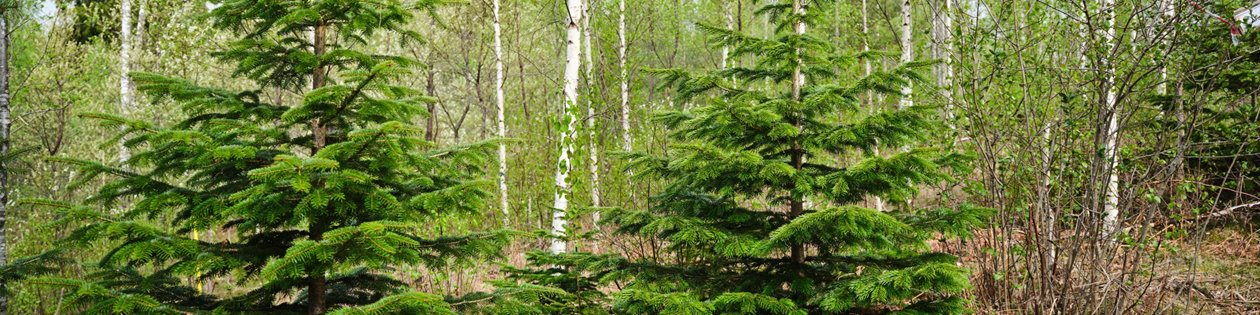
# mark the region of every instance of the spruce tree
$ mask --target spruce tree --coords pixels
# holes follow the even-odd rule
[[[401,37],[405,45],[421,44],[420,35],[403,27],[418,13],[431,12],[441,0],[227,0],[209,14],[215,26],[241,35],[216,56],[235,65],[235,74],[256,83],[251,90],[234,91],[150,73],[131,73],[141,91],[157,101],[175,103],[186,118],[168,126],[103,114],[86,114],[124,132],[117,136],[134,153],[124,166],[67,158],[83,171],[76,184],[106,182],[85,205],[48,200],[26,201],[63,210],[62,224],[77,227],[64,243],[67,248],[103,244],[109,249],[98,261],[83,262],[92,273],[80,279],[38,278],[29,281],[68,288],[70,305],[94,313],[245,313],[434,314],[453,313],[447,296],[410,291],[396,273],[402,266],[441,267],[451,263],[497,255],[504,236],[498,232],[446,235],[429,234],[437,217],[481,212],[490,182],[480,178],[495,142],[441,148],[423,138],[424,131],[412,124],[434,100],[400,83],[400,78],[422,64],[406,57],[370,53],[363,50],[373,36]],[[198,282],[228,278],[234,287],[209,294],[198,290]],[[274,102],[262,92],[280,90],[302,95],[294,104]],[[195,234],[212,229],[228,237],[201,241]]]
[[[864,107],[859,100],[867,92],[896,95],[911,82],[924,80],[919,72],[931,62],[905,62],[895,69],[858,76],[857,62],[876,55],[843,49],[806,31],[826,16],[821,8],[790,0],[767,4],[757,12],[768,15],[776,27],[776,35],[765,39],[718,27],[700,26],[712,36],[714,46],[731,46],[731,58],[754,61],[749,65],[709,71],[657,70],[683,99],[698,105],[690,109],[659,114],[655,120],[668,128],[673,141],[666,154],[628,153],[629,165],[640,178],[660,179],[669,184],[653,197],[650,208],[609,211],[609,221],[621,234],[663,239],[668,256],[660,260],[627,261],[619,269],[634,279],[624,290],[614,294],[612,308],[628,314],[751,314],[964,313],[969,273],[957,264],[956,257],[930,249],[927,240],[963,236],[983,222],[991,210],[968,206],[951,209],[917,209],[911,205],[919,187],[951,179],[951,172],[965,168],[966,156],[915,145],[944,128],[935,118],[938,109],[926,105],[902,108]],[[885,213],[861,205],[876,196],[897,206]],[[875,153],[880,148],[895,153],[885,157]]]

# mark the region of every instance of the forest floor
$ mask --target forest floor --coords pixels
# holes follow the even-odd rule
[[[1184,231],[1174,226],[1157,232],[1164,234],[1162,240],[1142,246],[1125,245],[1121,252],[1129,262],[1140,264],[1139,268],[1120,259],[1113,263],[1109,271],[1091,274],[1080,266],[1066,275],[1054,275],[1055,283],[1062,283],[1064,276],[1077,278],[1071,294],[1103,294],[1103,300],[1060,301],[1048,302],[1060,306],[1071,305],[1073,310],[1088,309],[1094,312],[1107,312],[1116,297],[1122,297],[1120,310],[1111,310],[1124,314],[1235,314],[1260,315],[1260,223],[1207,225],[1204,230]],[[1025,268],[1024,253],[1020,248],[1024,233],[989,229],[977,233],[972,242],[961,247],[939,249],[959,255],[962,264],[972,270],[973,292],[978,314],[1035,314],[1042,304],[1036,300],[1044,293],[1032,287]],[[1102,285],[1106,279],[1124,279],[1124,284]],[[1092,283],[1105,292],[1093,291],[1078,283]],[[1009,270],[1021,272],[1009,277]],[[995,240],[1004,244],[994,247]],[[994,251],[1005,247],[1007,252]]]
[[[1201,242],[1185,241],[1172,243],[1173,256],[1180,257],[1181,261],[1170,264],[1177,267],[1170,270],[1167,275],[1172,297],[1173,313],[1190,314],[1260,314],[1260,236],[1254,232],[1257,226],[1245,225],[1211,229],[1206,232]],[[1175,251],[1182,251],[1187,254],[1178,255]]]

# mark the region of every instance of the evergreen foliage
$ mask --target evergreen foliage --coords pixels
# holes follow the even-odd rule
[[[103,242],[110,248],[83,279],[38,278],[30,281],[69,289],[68,306],[92,313],[147,314],[218,312],[227,313],[452,314],[446,296],[411,291],[394,272],[398,266],[441,267],[452,262],[497,256],[505,235],[499,232],[433,236],[426,232],[436,217],[481,212],[489,183],[479,178],[493,142],[441,148],[423,138],[423,130],[411,124],[433,100],[395,81],[421,64],[415,59],[357,51],[369,36],[391,35],[419,44],[421,36],[402,27],[417,13],[431,10],[443,1],[227,0],[210,14],[214,25],[242,35],[217,57],[236,64],[235,74],[257,81],[256,90],[230,91],[151,73],[133,73],[139,89],[155,100],[177,103],[185,118],[169,127],[107,114],[85,114],[123,132],[115,137],[136,152],[123,166],[70,158],[63,160],[80,168],[79,185],[101,180],[106,182],[84,206],[44,199],[25,202],[62,211],[61,225],[76,227],[63,243],[67,250]],[[198,282],[229,278],[239,287],[228,295],[199,294]],[[296,104],[274,103],[261,95],[277,88],[304,95]],[[199,240],[194,234],[207,230],[230,231],[231,235],[219,241]]]
[[[730,45],[732,58],[755,60],[748,66],[701,72],[674,69],[658,70],[683,102],[694,101],[695,108],[659,114],[656,120],[668,127],[674,142],[666,155],[626,153],[639,178],[657,178],[669,183],[646,210],[606,210],[607,220],[620,234],[663,239],[672,258],[665,261],[622,261],[619,268],[633,280],[612,298],[612,310],[629,314],[726,314],[965,313],[968,274],[951,255],[931,251],[928,239],[966,236],[985,221],[990,209],[968,206],[951,209],[916,209],[911,205],[919,186],[951,179],[950,170],[965,170],[966,156],[913,145],[943,127],[930,118],[937,113],[930,106],[895,109],[862,106],[861,97],[869,92],[895,95],[902,85],[924,80],[917,72],[930,62],[914,62],[864,77],[853,77],[854,62],[875,54],[852,56],[822,38],[793,32],[795,22],[816,25],[826,16],[821,8],[807,5],[801,14],[793,11],[791,1],[768,4],[760,10],[777,25],[778,34],[765,39],[722,28],[700,26],[713,37],[713,45]],[[898,205],[894,211],[882,212],[858,205],[875,196]],[[799,96],[792,92],[793,75],[798,70],[805,77]]]
[[[626,260],[611,254],[595,254],[583,252],[563,253],[554,254],[549,252],[535,251],[526,254],[530,265],[524,268],[504,267],[509,279],[493,283],[499,288],[485,298],[491,302],[471,308],[469,313],[497,314],[614,314],[607,306],[611,302],[606,290],[608,284],[624,279],[629,265]]]

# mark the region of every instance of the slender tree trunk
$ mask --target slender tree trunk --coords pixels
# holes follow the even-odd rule
[[[436,142],[439,133],[436,113],[437,107],[436,102],[426,104],[426,109],[428,114],[426,118],[425,137],[426,140],[432,142]],[[426,95],[432,97],[437,98],[437,95],[435,79],[436,74],[432,67],[428,67],[426,71]]]
[[[912,0],[903,0],[901,4],[902,22],[900,41],[901,51],[900,61],[902,66],[911,62],[914,60],[914,46],[912,25],[913,21]],[[914,106],[914,98],[913,80],[908,80],[901,88],[901,98],[898,105],[898,109],[906,109]],[[909,148],[902,146],[899,151],[905,152]],[[878,200],[881,204],[877,206],[882,210],[882,200]]]
[[[1155,27],[1168,28],[1172,33],[1176,26],[1169,23],[1175,19],[1176,11],[1174,0],[1160,0],[1160,9],[1159,22]],[[1159,63],[1159,74],[1160,78],[1157,87],[1157,93],[1161,95],[1168,95],[1167,80],[1168,82],[1167,56],[1164,56]],[[1168,36],[1164,36],[1160,42],[1161,46],[1161,50],[1170,53],[1169,47],[1171,34]]]
[[[796,61],[796,65],[793,70],[792,85],[792,96],[794,101],[801,102],[801,90],[805,82],[805,77],[802,71],[802,60],[799,56],[801,50],[797,47],[796,52],[797,56]],[[794,219],[804,213],[804,204],[803,197],[797,195],[795,192],[789,192],[790,196],[790,219]],[[799,170],[803,169],[804,155],[803,149],[798,140],[794,140],[792,146],[792,154],[791,161],[795,169]],[[805,257],[804,246],[801,244],[793,244],[790,250],[791,257],[794,262],[800,263],[804,263]],[[793,0],[793,13],[804,15],[803,0]],[[802,36],[805,32],[805,25],[803,21],[798,20],[794,26],[794,33]],[[796,120],[796,128],[799,129],[803,128],[799,116]],[[792,183],[790,191],[795,191],[795,184]]]
[[[10,146],[10,133],[11,119],[10,114],[9,73],[8,61],[9,57],[9,45],[8,8],[0,8],[0,156],[8,155]],[[8,185],[8,161],[0,161],[0,265],[7,264],[7,239],[5,235],[7,219]],[[7,314],[8,306],[8,298],[7,294],[0,293],[0,315]],[[0,287],[7,287],[7,283],[0,283]]]
[[[601,206],[600,192],[599,153],[597,143],[597,128],[593,97],[593,93],[588,93],[587,102],[587,115],[586,119],[589,139],[588,147],[590,159],[589,164],[589,170],[591,174],[591,186],[590,190],[592,206],[597,207]],[[588,91],[594,91],[593,84],[594,80],[593,73],[593,58],[592,49],[593,43],[591,39],[590,18],[590,13],[591,1],[589,0],[584,4],[583,23],[582,28],[585,42],[584,47],[586,87]],[[596,224],[596,228],[600,217],[600,213],[596,211],[593,215],[593,219]]]
[[[902,20],[900,41],[901,51],[900,60],[902,64],[910,63],[914,57],[914,52],[912,26],[913,21],[911,0],[902,0],[901,5],[901,16]],[[899,103],[899,108],[907,108],[913,106],[913,83],[909,82],[901,88],[902,97]]]
[[[868,0],[862,0],[861,3],[861,23],[863,37],[862,40],[862,49],[864,53],[870,51],[869,41],[870,33],[868,11]],[[864,60],[864,76],[870,76],[873,72],[871,60],[868,58]],[[874,197],[875,207],[877,211],[884,211],[884,203],[882,197],[878,196]],[[873,107],[875,99],[873,93],[868,91],[866,94],[866,102]],[[878,148],[875,148],[875,153],[878,154]]]
[[[623,142],[623,151],[631,151],[633,147],[633,143],[630,120],[629,77],[628,79],[625,16],[625,0],[619,0],[618,37],[619,41],[618,52],[618,58],[620,75],[621,107],[621,118]]]
[[[1107,164],[1105,171],[1107,179],[1104,189],[1104,216],[1103,226],[1106,237],[1112,237],[1117,230],[1119,214],[1118,203],[1118,185],[1119,177],[1117,148],[1118,132],[1118,116],[1119,118],[1115,77],[1116,73],[1115,65],[1109,54],[1113,53],[1116,47],[1115,34],[1115,0],[1102,0],[1101,10],[1105,19],[1106,27],[1104,38],[1106,49],[1102,58],[1105,93],[1103,111],[1106,120],[1105,143],[1103,154]]]
[[[863,53],[869,52],[870,50],[869,42],[870,32],[868,20],[868,0],[861,0],[861,16],[862,40],[862,49]],[[872,72],[872,65],[869,58],[865,58],[864,61],[864,76],[869,76]],[[873,94],[869,91],[867,94],[867,99],[868,103],[872,100]]]
[[[309,275],[309,281],[307,290],[309,314],[315,315],[327,313],[327,299],[326,276],[321,268],[313,271]],[[326,51],[326,25],[321,21],[313,29],[313,52],[316,58],[321,57]],[[313,138],[312,156],[326,145],[326,125],[325,127],[317,117],[311,123]],[[325,223],[316,216],[308,218],[310,240],[320,242],[326,229]],[[320,64],[312,74],[312,90],[319,89],[325,85],[326,77],[326,68]]]
[[[137,0],[137,4],[138,8],[137,19],[134,26],[134,47],[142,51],[143,51],[144,42],[144,38],[146,30],[147,6],[147,0]]]
[[[121,8],[120,15],[121,19],[120,44],[120,70],[121,74],[120,79],[120,95],[121,99],[120,108],[120,114],[125,117],[130,115],[131,108],[133,107],[133,95],[131,81],[129,75],[131,71],[130,60],[130,55],[132,35],[131,20],[131,0],[121,0]],[[119,159],[120,163],[125,164],[130,157],[129,149],[125,146],[124,141],[120,141],[119,146]],[[125,126],[119,128],[125,130]]]
[[[954,75],[954,58],[953,17],[954,11],[953,6],[953,0],[943,0],[944,4],[944,11],[941,17],[942,24],[939,33],[941,36],[941,52],[943,61],[941,72],[941,79],[939,83],[942,87],[942,95],[945,100],[945,114],[947,123],[951,131],[956,131],[954,108],[954,89],[953,85]]]
[[[726,29],[733,29],[734,18],[728,3],[722,5],[722,9],[725,16]],[[730,66],[729,61],[729,45],[723,45],[721,48],[720,62],[720,66],[723,70]]]
[[[1057,221],[1058,213],[1051,203],[1052,179],[1053,173],[1054,125],[1058,122],[1059,112],[1057,108],[1049,108],[1046,113],[1047,117],[1042,125],[1041,134],[1041,180],[1037,188],[1038,222],[1038,230],[1042,232],[1039,237],[1043,254],[1041,271],[1043,279],[1043,300],[1054,291],[1055,282],[1047,280],[1053,279],[1058,259],[1058,225]],[[1049,58],[1053,62],[1070,62],[1066,55],[1060,60],[1056,53]],[[1054,6],[1058,4],[1052,1],[1049,5]],[[1044,303],[1042,300],[1037,303]]]
[[[585,42],[584,46],[585,52],[585,86],[588,91],[587,104],[587,113],[586,117],[588,137],[589,170],[591,178],[590,190],[592,207],[601,207],[600,180],[600,164],[597,131],[597,119],[594,107],[593,68],[594,67],[592,49],[593,44],[590,25],[592,0],[587,0],[584,4],[583,21],[582,29]],[[601,212],[596,211],[592,213],[592,224],[595,230],[600,230]],[[598,239],[592,239],[591,244],[592,251],[600,253],[600,244]]]
[[[497,126],[497,136],[502,139],[506,137],[504,93],[503,86],[504,80],[503,69],[501,35],[500,12],[500,0],[492,0],[493,10],[494,51],[495,57],[495,99],[497,110],[496,120]],[[507,172],[506,151],[505,144],[501,142],[498,145],[498,182],[500,202],[500,206],[503,216],[504,226],[510,226],[510,212],[508,205]]]
[[[131,58],[143,61],[146,28],[148,0],[136,0],[137,18],[132,22],[133,36],[131,42]],[[137,95],[136,92],[135,81],[129,79],[129,84],[128,88],[132,96],[132,103],[144,104],[144,94]],[[134,71],[144,71],[144,67],[142,63],[138,65],[139,69]],[[129,59],[129,64],[133,61]]]
[[[1052,169],[1053,156],[1052,151],[1053,147],[1052,124],[1058,118],[1051,118],[1042,126],[1042,150],[1041,154],[1042,172],[1041,184],[1038,188],[1038,202],[1041,214],[1040,227],[1043,232],[1043,240],[1047,245],[1044,249],[1047,253],[1047,267],[1051,272],[1056,264],[1057,254],[1057,214],[1050,204],[1050,194],[1052,187]],[[1057,116],[1056,110],[1052,109],[1050,115]]]
[[[618,51],[619,76],[620,80],[622,143],[622,150],[628,152],[633,150],[633,143],[630,120],[630,94],[627,64],[626,50],[625,7],[625,0],[619,0],[618,4],[619,8],[618,15],[618,38],[619,42]],[[632,185],[633,170],[627,170],[627,190],[629,191],[631,202],[635,199],[635,190]]]
[[[575,111],[578,100],[577,88],[580,64],[581,43],[582,39],[579,24],[582,18],[583,9],[582,0],[567,0],[568,18],[566,28],[566,62],[564,72],[564,85],[563,90],[564,98],[559,117],[559,154],[555,179],[556,188],[553,200],[552,231],[553,237],[550,248],[552,253],[563,253],[567,251],[566,232],[568,208],[572,190],[570,184],[569,178],[572,167],[571,159],[574,151],[577,119]]]

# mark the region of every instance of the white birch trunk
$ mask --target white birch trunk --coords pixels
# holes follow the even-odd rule
[[[1104,192],[1104,216],[1103,227],[1107,237],[1114,236],[1118,226],[1117,222],[1119,217],[1118,200],[1118,157],[1117,153],[1118,123],[1118,109],[1115,79],[1116,70],[1113,60],[1106,56],[1102,56],[1105,94],[1103,111],[1107,120],[1105,137],[1104,158],[1108,164],[1106,170],[1107,180]],[[1106,48],[1105,53],[1110,53],[1116,48],[1115,13],[1115,0],[1102,0],[1101,10],[1106,21],[1106,27],[1104,38]]]
[[[600,183],[600,167],[599,152],[597,144],[596,118],[593,100],[593,92],[587,96],[587,113],[586,117],[588,137],[589,170],[591,178],[590,190],[591,206],[596,207],[601,206]],[[590,18],[591,0],[587,0],[584,4],[582,32],[585,42],[584,46],[585,66],[585,87],[588,91],[594,91],[593,84],[594,80],[593,71],[594,67],[592,49],[593,43],[591,39]],[[592,215],[592,225],[598,231],[602,213],[596,210]],[[598,238],[590,241],[593,252],[600,252],[600,246]]]
[[[619,44],[618,49],[618,56],[621,103],[622,151],[629,152],[633,150],[633,143],[630,120],[631,109],[630,108],[630,94],[627,61],[625,18],[625,0],[619,0],[618,35]],[[636,191],[633,187],[633,178],[634,174],[633,170],[627,170],[627,189],[629,192],[630,201],[632,204],[636,197]]]
[[[861,0],[861,24],[863,37],[862,40],[862,51],[865,53],[870,51],[869,41],[870,31],[868,21],[868,15],[867,0]],[[869,59],[864,59],[864,76],[869,76],[872,72],[872,65]],[[867,93],[868,103],[873,99],[873,94],[870,92]]]
[[[803,60],[797,56],[796,65],[793,70],[792,93],[793,99],[798,102],[801,101],[801,91],[806,79],[802,69]],[[805,13],[803,3],[804,0],[795,0],[793,4],[793,12],[803,15]],[[806,26],[803,22],[799,21],[794,24],[794,33],[797,35],[803,35],[806,30]],[[795,50],[799,57],[800,51],[800,47]],[[798,128],[801,128],[798,123]]]
[[[953,108],[954,104],[953,82],[954,78],[954,51],[953,26],[953,17],[954,11],[953,4],[953,0],[944,0],[944,13],[941,18],[942,24],[939,34],[941,35],[942,47],[941,51],[943,61],[941,79],[939,84],[943,86],[942,95],[945,100],[945,112],[947,124],[951,130],[956,132],[955,117]]]
[[[862,43],[862,50],[864,53],[870,51],[869,41],[870,31],[868,20],[868,15],[867,0],[861,0],[861,15],[862,19],[861,24],[863,36]],[[870,76],[872,73],[872,65],[869,59],[864,59],[864,76]],[[884,203],[882,197],[876,196],[874,199],[876,211],[884,211]],[[866,94],[867,101],[873,108],[874,104],[874,94],[868,91]],[[875,154],[879,155],[878,148],[875,148]]]
[[[583,10],[581,0],[567,0],[568,18],[566,28],[566,61],[564,71],[563,103],[560,111],[559,150],[555,180],[556,189],[553,200],[552,230],[553,238],[550,245],[550,251],[555,254],[567,252],[566,230],[567,224],[567,214],[572,190],[570,184],[569,178],[572,167],[571,159],[574,151],[574,142],[577,119],[575,111],[578,99],[577,88],[580,63],[581,43],[582,37],[579,28]]]
[[[589,169],[591,176],[591,187],[590,189],[592,206],[597,207],[601,206],[600,191],[599,154],[596,139],[597,139],[595,110],[592,96],[588,96],[586,121],[588,131]],[[590,3],[589,0],[584,6],[582,31],[585,42],[584,47],[586,87],[588,91],[593,91],[593,64],[592,48],[593,44],[591,39],[590,20]],[[600,216],[600,212],[594,212],[591,216],[597,227]]]
[[[1173,0],[1160,0],[1160,7],[1159,23],[1155,27],[1165,27],[1170,29],[1170,33],[1176,27],[1170,23],[1176,17],[1175,4]],[[1167,56],[1159,63],[1159,73],[1160,79],[1157,88],[1157,93],[1161,95],[1168,95],[1167,83],[1168,79]],[[1164,36],[1161,42],[1161,51],[1172,52],[1168,48],[1172,33],[1168,36]]]
[[[623,142],[622,145],[624,151],[631,151],[633,147],[630,119],[630,107],[628,73],[626,52],[625,7],[625,0],[619,0],[618,36],[619,40],[618,54],[620,75],[621,107],[621,118]],[[631,191],[633,195],[633,189]]]
[[[501,139],[506,137],[506,129],[504,120],[505,110],[503,84],[504,79],[503,70],[500,14],[500,0],[492,0],[493,19],[495,66],[495,99],[497,110],[496,120],[497,126],[497,136]],[[511,222],[508,201],[506,148],[504,143],[500,142],[497,147],[498,161],[498,184],[501,210],[504,217],[503,222],[505,226],[509,226]]]
[[[10,112],[9,75],[8,59],[9,55],[9,31],[7,14],[0,8],[0,155],[8,155],[10,146],[9,142],[11,122]],[[8,164],[5,160],[0,167],[0,265],[7,263],[7,239],[5,235],[7,219],[7,207],[9,199],[8,192]],[[7,294],[0,294],[0,315],[7,314],[8,300]],[[1,282],[0,285],[8,285]]]
[[[1048,259],[1047,265],[1052,268],[1056,265],[1057,253],[1057,223],[1055,222],[1057,215],[1050,206],[1050,199],[1052,171],[1052,150],[1053,142],[1051,121],[1047,121],[1043,126],[1042,133],[1042,146],[1041,159],[1043,171],[1041,185],[1038,192],[1038,201],[1041,213],[1041,220],[1040,224],[1044,233],[1044,242],[1048,243],[1046,248]],[[1051,115],[1056,115],[1052,110]]]
[[[120,12],[122,17],[122,29],[120,33],[122,47],[118,51],[118,68],[122,74],[121,79],[118,79],[118,94],[123,99],[117,109],[123,117],[129,116],[131,112],[131,104],[132,100],[131,91],[131,77],[126,73],[131,73],[131,0],[121,0],[122,8]],[[127,160],[131,159],[131,152],[127,150],[127,146],[122,144],[127,140],[120,140],[118,143],[118,161],[123,164],[127,164]],[[126,130],[126,127],[121,127],[122,130]]]
[[[121,99],[120,108],[120,112],[121,116],[125,117],[129,116],[133,101],[133,96],[129,74],[131,72],[130,61],[131,39],[132,35],[131,20],[131,0],[121,0],[121,7],[120,56],[120,95]],[[120,163],[124,164],[129,160],[130,156],[129,149],[124,145],[125,139],[122,139],[119,144],[119,159]],[[125,130],[126,126],[119,129]]]
[[[901,17],[902,19],[900,40],[901,50],[900,60],[903,65],[910,62],[914,59],[914,54],[912,26],[913,21],[911,0],[902,0],[901,5]],[[907,108],[913,106],[913,83],[909,82],[901,88],[901,92],[902,96],[898,106],[900,108]]]
[[[137,0],[138,11],[134,29],[133,45],[138,49],[143,50],[144,37],[146,30],[146,25],[145,25],[147,13],[147,5],[146,0]]]
[[[725,25],[728,30],[733,30],[734,19],[732,12],[732,8],[729,7],[729,3],[723,6],[723,10],[725,17]],[[724,45],[721,47],[720,64],[720,68],[725,69],[729,67],[729,53],[730,49],[729,45]]]
[[[1089,50],[1090,39],[1086,36],[1082,35],[1077,51],[1077,56],[1080,63],[1080,70],[1082,73],[1091,69],[1087,54]],[[1082,21],[1077,24],[1077,32],[1080,34],[1087,34],[1088,30],[1087,31],[1086,21]],[[1088,14],[1088,8],[1085,8],[1080,14],[1080,16],[1084,16]],[[1088,98],[1088,95],[1083,95],[1082,98]],[[1081,94],[1087,94],[1086,92]]]

